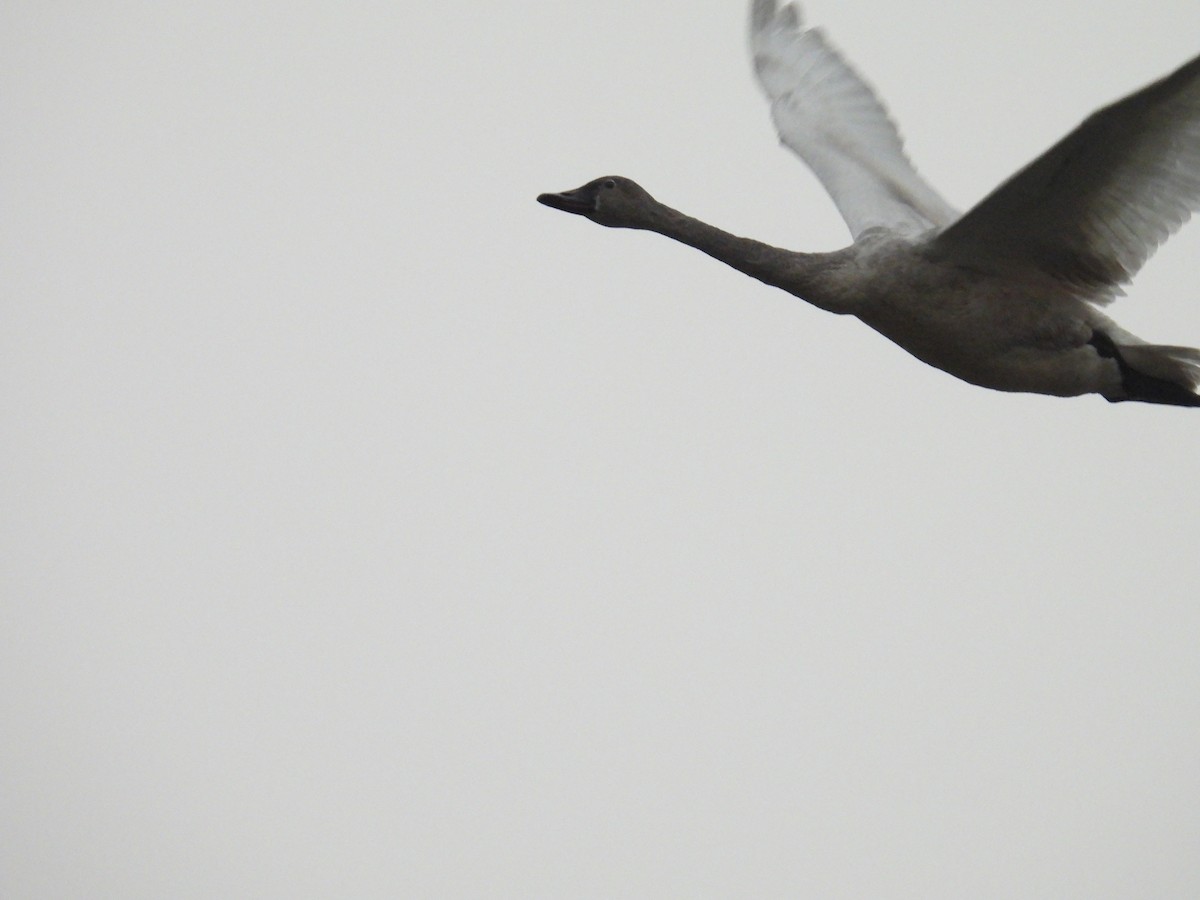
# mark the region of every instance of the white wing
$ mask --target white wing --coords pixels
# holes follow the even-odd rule
[[[751,10],[751,47],[757,78],[771,102],[772,117],[783,144],[795,152],[815,173],[839,209],[855,239],[868,228],[883,227],[907,233],[916,233],[953,222],[959,215],[919,177],[905,155],[898,131],[874,93],[826,41],[820,29],[802,30],[797,6],[793,2],[777,9],[777,0],[753,0]]]
[[[1095,303],[1110,300],[1170,235],[1200,209],[1200,56],[1163,79],[1095,113],[1053,147],[1004,183],[937,238],[934,247],[951,259],[972,266],[1039,269],[1076,288]]]

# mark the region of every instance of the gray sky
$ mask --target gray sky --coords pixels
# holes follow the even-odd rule
[[[743,2],[614,1],[522,3],[6,3],[0,11],[0,239],[3,563],[0,569],[0,893],[5,897],[1179,897],[1200,895],[1199,414],[1183,409],[990,393],[923,366],[857,323],[824,314],[654,235],[607,231],[536,205],[533,196],[613,172],[634,177],[664,201],[734,231],[798,249],[833,249],[847,232],[815,180],[777,144],[746,60]],[[964,208],[1095,109],[1200,52],[1200,7],[1193,0],[985,2],[810,2],[807,9],[889,103],[921,173]],[[1113,314],[1146,340],[1200,345],[1199,226],[1194,223],[1157,256]]]

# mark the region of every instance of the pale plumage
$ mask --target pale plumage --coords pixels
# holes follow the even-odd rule
[[[1097,308],[1112,299],[1158,247],[1200,208],[1200,57],[1144,89],[1095,113],[1074,131],[961,216],[919,177],[907,158],[897,130],[873,92],[816,29],[803,30],[795,3],[779,8],[776,0],[751,0],[750,41],[754,67],[782,143],[797,154],[819,178],[850,228],[854,244],[834,253],[799,254],[731,235],[662,205],[628,178],[600,178],[574,191],[539,196],[541,202],[609,226],[653,230],[693,246],[750,275],[833,312],[853,314],[925,362],[975,384],[995,389],[1069,396],[1093,392],[1108,398],[1200,407],[1200,350],[1148,344],[1116,326]]]
[[[870,227],[883,227],[902,233],[921,233],[934,226],[946,226],[959,215],[919,177],[906,156],[898,131],[876,96],[827,41],[821,29],[801,30],[798,8],[791,4],[777,11],[773,0],[758,0],[752,5],[750,37],[754,71],[771,104],[771,115],[782,142],[810,166],[835,202],[855,239]]]

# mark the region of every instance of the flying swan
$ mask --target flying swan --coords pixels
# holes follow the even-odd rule
[[[539,202],[607,226],[654,231],[691,246],[763,282],[789,292],[822,309],[856,317],[922,361],[970,383],[992,389],[1072,396],[1095,392],[1108,399],[1200,407],[1200,349],[1149,344],[1118,327],[1099,308],[1113,300],[1156,249],[1200,207],[1200,56],[1157,82],[1101,110],[962,215],[953,209],[918,175],[906,157],[897,129],[874,94],[817,29],[803,29],[796,4],[778,7],[777,0],[751,0],[750,38],[754,67],[781,140],[813,170],[840,211],[854,239],[849,247],[830,253],[792,252],[728,233],[661,204],[631,179],[604,176],[569,192],[540,194]]]

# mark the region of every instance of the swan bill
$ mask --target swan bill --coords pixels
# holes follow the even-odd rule
[[[581,188],[558,193],[542,193],[537,198],[538,202],[555,209],[576,214],[585,215],[595,212],[595,193]]]

